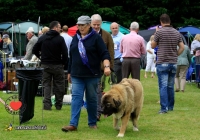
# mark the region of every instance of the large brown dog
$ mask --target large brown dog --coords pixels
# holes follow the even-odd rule
[[[123,137],[129,120],[131,120],[133,124],[133,131],[138,131],[137,120],[138,122],[139,115],[143,105],[143,98],[144,100],[143,93],[143,89],[142,85],[140,81],[136,79],[129,79],[125,78],[118,84],[116,84],[111,87],[111,89],[104,94],[101,100],[102,106],[102,112],[106,117],[112,115],[113,113],[113,125],[115,129],[120,130],[118,135],[116,136],[119,137]],[[121,120],[121,126],[119,129],[118,122],[120,118]]]

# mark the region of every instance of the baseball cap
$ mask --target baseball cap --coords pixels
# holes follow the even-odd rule
[[[9,35],[8,34],[4,34],[2,38],[2,39],[7,38],[9,38]]]
[[[77,23],[75,24],[84,24],[91,23],[91,18],[88,16],[81,16],[77,19]]]

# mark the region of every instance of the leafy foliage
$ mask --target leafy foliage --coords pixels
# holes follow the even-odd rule
[[[40,15],[42,24],[47,24],[53,20],[57,20],[61,22],[61,24],[66,24],[69,26],[73,26],[76,22],[77,18],[82,15],[86,15],[90,16],[94,14],[99,13],[104,21],[118,22],[121,26],[129,27],[132,21],[137,21],[140,25],[140,29],[146,29],[151,26],[159,24],[159,16],[164,13],[169,14],[174,27],[189,25],[200,26],[199,16],[198,14],[200,10],[200,1],[194,0],[193,1],[187,0],[178,1],[170,0],[154,0],[150,1],[146,0],[123,0],[119,1],[113,0],[108,1],[106,0],[80,0],[82,1],[72,0],[69,1],[63,0],[56,1],[52,0],[0,0],[0,14],[0,22],[12,21],[12,22],[29,20],[36,21]]]

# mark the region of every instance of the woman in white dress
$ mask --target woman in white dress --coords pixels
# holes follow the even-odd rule
[[[144,77],[147,78],[147,72],[151,72],[151,78],[154,78],[155,72],[155,58],[154,49],[151,48],[151,42],[154,38],[154,36],[153,34],[150,38],[149,43],[148,41],[146,49],[147,51],[147,63],[145,71],[145,73]]]

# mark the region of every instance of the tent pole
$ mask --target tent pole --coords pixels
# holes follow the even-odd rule
[[[18,24],[19,34],[19,53],[21,57],[21,39],[20,28],[20,24]]]
[[[191,51],[191,47],[189,41],[189,32],[188,35],[188,45]]]
[[[13,27],[14,29],[13,25],[13,21],[12,24],[12,40],[11,38],[12,42],[14,41],[13,38]],[[13,53],[11,53],[11,56],[13,56]],[[14,45],[14,44],[13,43],[13,45]]]
[[[38,22],[38,37],[39,35],[39,27],[40,21],[40,17],[39,15]]]

